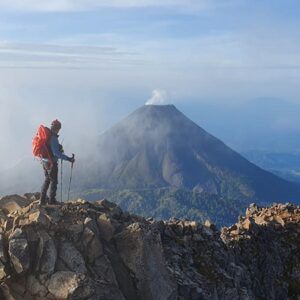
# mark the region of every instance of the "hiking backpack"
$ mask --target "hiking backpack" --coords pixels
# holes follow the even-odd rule
[[[51,132],[50,129],[42,125],[40,125],[36,134],[32,141],[32,151],[34,156],[40,158],[47,158],[51,160],[51,155],[50,151],[48,147],[48,142],[51,136]]]

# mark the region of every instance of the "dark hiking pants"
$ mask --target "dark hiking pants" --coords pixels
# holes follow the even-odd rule
[[[41,195],[41,203],[45,203],[46,202],[47,192],[50,184],[49,204],[56,201],[56,195],[58,180],[58,163],[56,162],[54,162],[52,167],[50,168],[52,169],[46,169],[44,166],[45,180],[42,186]]]

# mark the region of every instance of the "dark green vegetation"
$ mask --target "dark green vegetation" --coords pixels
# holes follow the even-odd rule
[[[105,198],[118,204],[126,211],[147,217],[153,217],[157,219],[167,219],[174,218],[190,220],[196,220],[202,222],[209,219],[218,226],[230,225],[236,222],[237,215],[243,215],[249,203],[246,200],[242,201],[232,200],[215,195],[194,192],[186,189],[166,188],[158,189],[124,190],[118,191],[106,190],[102,189],[96,190],[90,190],[78,195],[83,198],[92,201]]]

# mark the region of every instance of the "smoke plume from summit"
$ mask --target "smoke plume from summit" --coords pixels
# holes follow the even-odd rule
[[[164,90],[158,90],[156,89],[152,91],[152,97],[144,104],[147,105],[162,105],[167,104],[167,92]]]

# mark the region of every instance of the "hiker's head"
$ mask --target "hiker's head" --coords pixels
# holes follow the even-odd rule
[[[55,133],[58,133],[61,128],[61,124],[60,121],[58,121],[57,119],[55,120],[51,123],[51,131]]]

